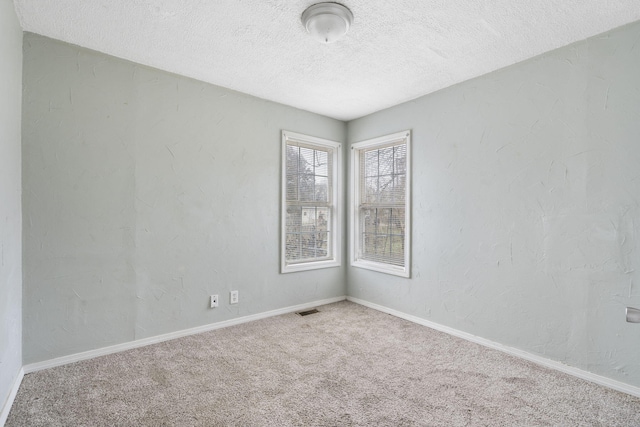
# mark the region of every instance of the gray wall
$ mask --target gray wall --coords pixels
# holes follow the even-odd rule
[[[24,205],[24,363],[28,363],[343,294],[348,282],[348,294],[640,387],[638,326],[624,323],[624,306],[640,306],[640,171],[640,48],[638,23],[346,124],[30,34],[25,34],[23,131]],[[344,141],[347,127],[351,143],[405,129],[413,129],[413,278],[407,279],[346,267],[285,275],[278,274],[280,129]],[[227,290],[239,288],[241,301],[236,307],[227,305]],[[220,293],[221,308],[207,309],[207,295]]]
[[[405,129],[413,129],[413,245],[412,278],[408,280],[355,268],[349,268],[347,294],[640,387],[640,325],[625,324],[624,307],[631,304],[640,307],[640,40],[640,23],[634,24],[349,123],[348,140],[354,142]]]
[[[146,67],[31,34],[24,34],[23,156],[24,180],[24,359],[30,363],[142,338],[345,294],[345,267],[279,275],[280,131],[284,129],[340,141],[347,139],[345,123]],[[222,304],[216,309],[208,309],[208,295],[218,293]],[[228,290],[239,289],[240,304],[228,305]]]
[[[22,60],[22,32],[14,10],[13,2],[9,0],[0,0],[0,77],[0,154],[0,412],[3,407],[22,365],[22,228],[21,193],[21,104]]]

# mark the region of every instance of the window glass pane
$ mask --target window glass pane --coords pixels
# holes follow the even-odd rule
[[[306,232],[314,231],[316,224],[316,210],[315,206],[310,208],[301,208],[302,215],[301,220],[301,231]]]
[[[361,249],[361,253],[360,255],[362,259],[373,260],[373,255],[375,252],[375,243],[376,233],[362,233]]]
[[[298,173],[298,164],[299,148],[294,146],[289,145],[287,146],[286,165],[286,175],[294,175]]]
[[[298,176],[298,192],[299,196],[298,200],[303,202],[308,201],[315,201],[315,180],[313,175],[307,174],[302,174]]]
[[[286,226],[287,232],[293,233],[297,233],[301,231],[300,228],[302,224],[302,208],[294,206],[289,206],[291,207],[287,207],[286,222]]]
[[[405,228],[405,208],[394,208],[392,214],[392,218],[390,224],[390,232],[391,234],[404,236]]]
[[[298,173],[302,174],[304,173],[309,174],[313,174],[314,154],[314,150],[309,148],[301,147],[299,148],[298,169]]]
[[[394,181],[392,175],[383,175],[379,177],[379,201],[383,203],[389,203],[394,201]]]
[[[329,198],[329,186],[327,177],[315,176],[315,184],[314,188],[315,192],[315,201],[328,202]]]
[[[326,257],[328,253],[328,243],[329,233],[325,232],[316,233],[316,257]]]
[[[330,176],[331,166],[329,160],[329,154],[327,151],[315,150],[307,148],[300,148],[297,155],[295,151],[291,156],[297,167],[298,174],[287,174],[287,200],[297,200],[303,202],[307,202],[320,201],[326,203],[330,201],[331,195],[330,193],[331,189]],[[287,170],[294,170],[293,166]]]
[[[328,176],[328,153],[324,151],[319,151],[315,150],[315,175]]]
[[[329,225],[331,223],[330,218],[330,208],[323,208],[321,207],[317,209],[316,231],[329,231],[330,228]]]
[[[389,236],[377,234],[370,239],[372,245],[369,249],[369,256],[371,256],[373,260],[381,261],[384,260],[384,256],[388,250],[389,240]]]
[[[378,179],[377,175],[374,177],[370,177],[364,178],[363,184],[363,188],[361,189],[362,195],[362,203],[373,203],[378,202],[379,198]]]
[[[305,260],[317,258],[323,258],[328,256],[330,230],[329,224],[331,224],[330,209],[323,207],[305,207],[299,208],[291,209],[291,213],[287,218],[287,231],[293,233],[287,233],[287,260]],[[295,236],[293,232],[295,229]]]
[[[385,235],[390,233],[391,211],[393,210],[389,208],[379,208],[375,210],[377,211],[378,231],[379,234],[383,234]]]
[[[399,174],[406,174],[406,145],[402,144],[394,147],[394,173]]]
[[[298,147],[291,146],[287,146],[286,159],[286,200],[297,200],[298,196],[298,159],[299,151]]]
[[[378,229],[378,222],[376,216],[376,209],[362,209],[360,220],[364,227],[364,233],[373,234],[377,233]]]
[[[359,175],[353,178],[359,181],[356,184],[360,191],[360,203],[358,215],[360,238],[356,239],[357,249],[354,260],[366,260],[396,266],[404,266],[406,253],[405,242],[407,238],[406,232],[407,174],[407,143],[398,144],[397,139],[387,146],[383,146],[372,149],[363,148],[354,152],[358,157]],[[361,143],[362,148],[367,146]]]
[[[393,181],[394,179],[393,187],[394,191],[393,198],[395,202],[402,203],[404,204],[406,191],[406,145],[394,146],[394,174]]]
[[[302,233],[301,236],[301,241],[302,249],[301,247],[302,254],[301,258],[306,259],[315,258],[315,233]]]
[[[406,186],[406,145],[399,145],[375,150],[365,151],[361,157],[361,174],[360,178],[361,182],[360,187],[362,203],[380,203],[403,204],[405,200]]]
[[[300,236],[299,234],[287,233],[286,238],[285,255],[287,260],[295,261],[301,258],[301,249]]]
[[[378,175],[389,175],[393,173],[394,156],[394,152],[393,147],[382,148],[382,149],[378,150],[379,154],[379,160]]]
[[[405,200],[406,188],[406,177],[403,173],[402,175],[395,175],[393,178],[393,192],[392,199],[394,203],[404,204]]]
[[[378,166],[378,151],[374,150],[372,151],[368,151],[364,152],[364,156],[361,157],[361,170],[364,174],[365,177],[374,177],[379,175]]]
[[[298,226],[297,231],[307,232],[322,231],[328,231],[331,218],[330,217],[330,209],[325,207],[304,207],[302,208],[295,208],[295,212],[300,215],[299,221],[294,222],[293,218],[290,222],[289,217],[294,217],[293,214],[287,217],[287,229]]]
[[[328,239],[329,233],[325,232],[313,232],[309,233],[300,233],[300,241],[301,259],[313,259],[326,257],[328,253]]]
[[[283,209],[286,215],[283,236],[285,240],[283,272],[286,272],[288,264],[296,264],[300,266],[307,262],[330,259],[332,255],[332,212],[334,208],[333,182],[335,172],[333,162],[336,155],[335,148],[321,143],[317,144],[303,139],[302,142],[286,142],[286,166],[283,174],[285,193]]]
[[[403,266],[404,264],[404,236],[391,236],[390,241],[390,245],[389,262],[394,265]]]
[[[363,237],[362,258],[374,261],[389,263],[395,265],[403,265],[404,261],[404,209],[390,208],[370,208],[361,210],[361,217],[360,221],[364,228]]]
[[[298,176],[293,174],[286,174],[286,200],[294,201],[298,199]]]

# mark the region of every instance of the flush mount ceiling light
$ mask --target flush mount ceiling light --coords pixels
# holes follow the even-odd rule
[[[338,3],[325,2],[312,5],[303,12],[301,19],[303,24],[308,32],[315,38],[322,43],[333,43],[346,34],[353,20],[353,15],[349,9]]]

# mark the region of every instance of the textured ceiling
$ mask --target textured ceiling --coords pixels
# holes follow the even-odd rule
[[[354,22],[345,39],[325,46],[307,35],[299,17],[313,0],[14,0],[24,30],[72,43],[115,56],[342,120],[350,120],[403,102],[640,19],[640,0],[342,0],[354,15]]]

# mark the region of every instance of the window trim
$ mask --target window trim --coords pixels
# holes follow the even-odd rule
[[[282,134],[281,155],[281,231],[280,235],[281,243],[280,247],[281,273],[287,273],[333,267],[341,266],[341,251],[342,231],[341,227],[342,219],[342,177],[341,150],[342,144],[338,142],[283,130]],[[307,146],[322,148],[330,148],[333,153],[332,188],[331,223],[333,237],[328,248],[331,252],[332,256],[326,259],[305,261],[294,263],[286,263],[286,240],[287,182],[286,175],[287,153],[287,146],[290,141]]]
[[[411,131],[407,130],[351,144],[351,179],[350,228],[351,232],[350,245],[351,266],[403,277],[410,278],[411,246]],[[406,145],[406,172],[405,205],[405,243],[404,266],[398,266],[381,262],[360,259],[362,240],[361,242],[360,200],[360,156],[366,150],[380,148],[396,144],[403,141]]]

